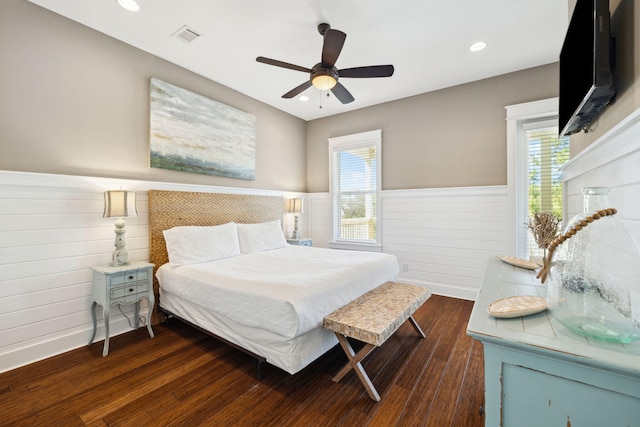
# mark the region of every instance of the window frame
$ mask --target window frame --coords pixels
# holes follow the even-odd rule
[[[332,248],[374,251],[381,251],[382,247],[381,239],[382,233],[381,208],[382,145],[381,129],[371,131],[331,138],[328,139],[329,163],[329,185],[331,202],[332,234],[328,245]],[[346,239],[340,238],[338,210],[335,205],[336,201],[336,196],[334,186],[334,152],[357,148],[372,146],[376,149],[376,161],[375,192],[376,202],[375,206],[376,222],[375,242],[358,240]]]

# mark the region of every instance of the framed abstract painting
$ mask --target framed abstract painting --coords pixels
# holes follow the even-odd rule
[[[150,79],[150,167],[250,180],[255,180],[256,121],[255,116],[221,103],[155,78]]]

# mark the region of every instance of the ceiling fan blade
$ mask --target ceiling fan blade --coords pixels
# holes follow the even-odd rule
[[[256,58],[257,62],[280,67],[293,70],[309,73],[311,73],[311,69],[304,67],[288,63],[281,61],[260,56]]]
[[[292,98],[301,93],[310,87],[312,84],[310,80],[307,81],[300,85],[283,95],[282,94],[282,98],[288,98],[286,99]]]
[[[335,86],[331,89],[332,93],[339,99],[342,104],[347,104],[355,100],[354,99],[354,98],[351,94],[341,83],[337,82]]]
[[[322,66],[329,68],[333,67],[338,58],[344,44],[347,35],[341,31],[333,29],[329,29],[325,32],[322,54]]]
[[[392,76],[394,72],[394,68],[393,65],[380,65],[376,66],[367,66],[342,69],[338,71],[339,77],[356,78],[365,78],[388,77]]]

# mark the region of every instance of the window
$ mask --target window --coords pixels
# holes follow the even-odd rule
[[[540,122],[536,121],[528,123],[523,126],[524,138],[526,142],[528,154],[527,183],[527,199],[522,198],[527,201],[526,209],[528,218],[532,218],[535,213],[550,212],[561,221],[563,214],[563,188],[561,167],[569,160],[569,137],[558,138],[558,127],[557,120]],[[537,246],[532,234],[528,231],[526,245],[528,257],[536,256],[541,257],[545,254]]]
[[[333,238],[332,247],[355,247],[359,245],[375,246],[379,244],[380,229],[379,222],[380,161],[381,151],[381,130],[380,130],[329,139],[330,163],[330,184],[333,212]]]
[[[558,139],[557,115],[558,111],[558,98],[544,100],[506,107],[507,113],[507,140],[509,211],[508,245],[507,252],[523,259],[542,255],[526,225],[528,218],[537,212],[552,212],[561,220],[564,204],[563,196],[562,167],[569,159],[569,137]]]

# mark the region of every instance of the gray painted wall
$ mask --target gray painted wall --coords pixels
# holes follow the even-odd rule
[[[1,0],[0,5],[0,159],[0,169],[7,170],[123,178],[155,181],[291,191],[304,191],[306,187],[306,123],[301,120],[193,73],[23,0]],[[153,76],[256,116],[256,180],[251,181],[149,168],[149,80]]]
[[[497,185],[507,184],[506,135],[505,106],[558,96],[558,63],[547,65],[445,89],[309,122],[307,128],[307,183],[309,192],[324,192],[329,190],[327,138],[382,128],[383,135],[382,158],[382,190]]]
[[[0,5],[0,49],[3,65],[0,69],[0,169],[21,171],[111,177],[180,183],[295,191],[322,192],[329,190],[327,138],[379,128],[383,130],[383,190],[497,185],[506,184],[506,162],[505,105],[557,96],[557,63],[466,84],[309,122],[305,122],[214,82],[27,2],[19,0],[1,0]],[[149,168],[149,107],[148,94],[150,77],[155,77],[253,114],[257,117],[257,156],[256,181],[249,181]]]

